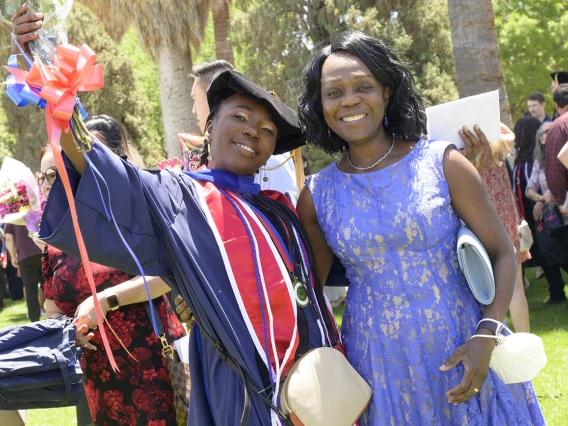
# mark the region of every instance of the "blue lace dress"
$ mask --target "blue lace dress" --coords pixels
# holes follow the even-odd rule
[[[349,361],[373,388],[373,397],[370,405],[361,419],[363,425],[479,425],[512,426],[545,424],[531,383],[504,385],[491,370],[477,396],[456,406],[447,402],[446,392],[458,384],[464,373],[462,364],[448,372],[441,372],[439,368],[455,349],[466,342],[475,331],[476,325],[482,316],[483,308],[473,297],[459,268],[456,252],[456,240],[460,221],[452,206],[448,187],[443,172],[443,154],[449,143],[420,141],[404,159],[384,169],[364,174],[349,174],[339,171],[334,163],[309,179],[308,185],[312,193],[318,219],[329,245],[345,266],[350,284],[343,323],[343,337]]]

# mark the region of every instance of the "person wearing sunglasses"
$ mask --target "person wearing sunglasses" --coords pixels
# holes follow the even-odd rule
[[[51,185],[55,180],[57,172],[57,170],[55,166],[53,166],[48,168],[45,172],[41,172],[41,171],[36,173],[36,178],[40,187],[43,186],[44,182],[46,182]]]
[[[91,268],[97,290],[97,295],[92,297],[81,260],[71,256],[44,242],[36,240],[44,251],[43,262],[47,317],[75,316],[77,324],[76,343],[85,347],[81,361],[86,399],[77,407],[77,426],[83,426],[113,424],[115,416],[124,417],[129,416],[131,424],[144,425],[155,423],[171,426],[176,424],[171,383],[167,368],[163,362],[161,343],[153,333],[150,321],[142,302],[147,299],[142,279],[108,267],[91,262]],[[186,334],[170,306],[166,293],[170,288],[157,277],[147,277],[152,296],[156,299],[157,321],[161,321],[170,341],[176,340]],[[108,144],[115,155],[125,158],[131,163],[132,146],[127,150],[128,143],[121,125],[115,119],[106,116],[102,118],[94,117],[86,124],[90,131],[96,132],[100,143],[107,145],[107,140],[118,141],[113,144]],[[59,184],[52,149],[49,145],[41,151],[41,172],[37,173],[37,179],[46,200],[63,202],[51,188]],[[103,316],[117,334],[118,339],[109,332],[111,346],[119,365],[120,375],[113,374],[101,340],[100,332],[96,327],[94,297],[98,298]],[[106,402],[112,394],[120,403],[116,405],[110,405]],[[151,398],[152,404],[143,404],[144,398]],[[134,362],[127,351],[134,355],[139,362]],[[93,121],[98,124],[97,129],[93,129]]]

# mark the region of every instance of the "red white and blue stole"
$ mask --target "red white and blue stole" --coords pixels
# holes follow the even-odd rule
[[[290,273],[294,271],[294,266],[285,246],[273,226],[253,206],[233,192],[219,188],[211,182],[197,181],[196,186],[201,205],[215,236],[239,309],[258,353],[266,366],[274,392],[273,403],[278,406],[278,397],[281,378],[285,376],[295,361],[300,339],[298,328],[298,309],[294,287]],[[313,288],[313,281],[304,247],[302,255],[309,277],[299,277],[310,286],[312,301],[319,315],[317,321],[321,337],[322,345],[329,345],[330,339]],[[279,424],[278,419],[273,415],[273,424]]]

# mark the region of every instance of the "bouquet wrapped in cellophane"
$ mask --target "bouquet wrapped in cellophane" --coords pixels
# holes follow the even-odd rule
[[[65,20],[73,3],[73,0],[28,0],[29,5],[27,13],[39,12],[44,14],[37,37],[28,44],[32,58],[18,45],[16,37],[12,36],[13,43],[17,45],[26,62],[28,70],[19,69],[17,55],[11,55],[5,68],[10,74],[6,81],[6,93],[19,108],[30,104],[45,110],[46,128],[60,179],[65,191],[79,251],[92,294],[97,293],[90,262],[77,217],[77,211],[69,179],[61,152],[61,132],[71,132],[78,148],[84,152],[89,151],[95,139],[87,130],[83,121],[87,116],[79,101],[78,92],[96,90],[104,87],[102,66],[96,63],[96,55],[87,44],[77,47],[67,43]],[[100,306],[95,296],[94,301],[98,328],[112,368],[118,370],[106,333]],[[0,0],[0,10],[4,22],[12,26],[11,19],[21,6],[21,0]],[[112,332],[110,325],[106,324]]]
[[[33,58],[28,57],[23,50],[23,46],[19,46],[30,70],[30,74],[34,75],[33,67],[44,66],[40,73],[44,84],[41,88],[33,84],[33,77],[27,86],[23,90],[19,88],[13,89],[10,83],[10,76],[8,80],[8,94],[20,107],[30,102],[44,109],[47,96],[55,97],[60,96],[62,91],[72,88],[66,70],[70,73],[78,71],[72,68],[75,61],[66,50],[60,48],[62,44],[77,49],[67,44],[67,32],[65,20],[69,13],[73,4],[73,0],[28,0],[28,13],[43,13],[42,27],[37,31],[39,37],[27,43]],[[86,128],[83,121],[86,116],[78,98],[74,95],[74,104],[71,119],[71,128],[78,142],[88,151],[93,143],[93,139]],[[0,0],[0,9],[3,21],[7,26],[12,26],[11,18],[22,5],[21,0]],[[13,68],[16,63],[13,61],[8,65]],[[61,99],[56,99],[56,113],[58,104]],[[46,75],[46,71],[51,71],[52,75]],[[17,44],[14,38],[13,42]]]
[[[38,31],[38,38],[29,42],[29,48],[34,59],[48,65],[54,63],[54,54],[56,46],[61,42],[67,42],[67,33],[65,20],[69,13],[73,4],[73,0],[27,0],[28,6],[28,13],[35,13],[39,12],[44,14],[42,27]],[[23,4],[21,0],[0,0],[0,10],[2,10],[2,19],[11,26],[11,18]]]
[[[25,225],[31,233],[38,232],[42,208],[42,198],[35,177],[32,173],[29,168],[19,161],[5,156],[0,172],[0,223],[8,223],[18,225]]]

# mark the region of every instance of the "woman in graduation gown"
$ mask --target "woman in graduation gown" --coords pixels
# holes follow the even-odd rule
[[[268,405],[279,406],[274,392],[295,360],[312,348],[338,345],[337,331],[324,300],[309,242],[292,206],[279,192],[262,191],[253,181],[253,175],[271,155],[289,151],[303,144],[303,136],[293,111],[275,97],[235,71],[224,71],[213,80],[207,92],[211,112],[206,129],[206,150],[202,158],[209,168],[199,172],[141,171],[114,155],[100,143],[95,143],[88,155],[89,166],[70,135],[63,135],[61,143],[77,206],[79,221],[91,260],[133,274],[141,273],[121,240],[118,229],[140,263],[146,275],[160,276],[187,300],[199,324],[191,334],[190,361],[192,388],[189,412],[189,425],[274,425],[283,423]],[[41,224],[40,238],[69,254],[79,255],[62,184],[58,179],[52,189]],[[245,403],[243,376],[250,393],[250,405]],[[109,197],[116,224],[103,203]],[[110,190],[100,180],[93,167],[103,175]]]

